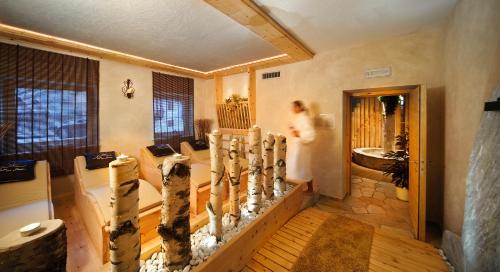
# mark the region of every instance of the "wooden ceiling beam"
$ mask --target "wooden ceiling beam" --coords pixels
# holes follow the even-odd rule
[[[70,52],[82,54],[98,58],[113,60],[130,64],[144,66],[149,68],[191,77],[206,79],[214,78],[214,76],[224,76],[246,72],[250,69],[262,69],[292,63],[298,61],[287,54],[280,55],[240,64],[230,66],[206,72],[173,65],[124,53],[95,46],[62,38],[28,30],[7,25],[0,23],[0,37],[5,37],[15,41],[17,40],[63,50]]]
[[[289,56],[285,54],[273,57],[259,60],[247,63],[239,64],[208,72],[208,75],[219,76],[225,76],[242,73],[247,72],[250,68],[255,70],[267,68],[286,64],[295,62],[296,61]]]
[[[233,19],[253,32],[276,48],[289,56],[295,61],[300,61],[310,59],[314,56],[314,53],[280,25],[261,8],[251,0],[204,0],[209,4],[215,8]]]
[[[14,40],[18,40],[43,45],[51,48],[55,48],[83,54],[100,58],[109,59],[122,62],[149,67],[149,68],[161,70],[187,76],[201,78],[210,78],[213,76],[204,72],[173,65],[136,56],[83,43],[48,35],[11,26],[0,23],[0,35]]]

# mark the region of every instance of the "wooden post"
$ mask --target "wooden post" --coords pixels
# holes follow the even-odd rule
[[[274,191],[273,177],[274,151],[275,139],[273,135],[269,132],[267,132],[263,144],[264,151],[263,156],[263,170],[264,168],[263,174],[264,178],[263,183],[263,192],[267,199],[271,199],[274,195],[273,191]]]
[[[209,217],[209,232],[216,237],[217,241],[220,241],[222,237],[222,195],[224,171],[222,144],[222,134],[218,130],[214,130],[209,136],[210,148],[211,172],[211,185],[210,198],[206,205],[207,212]]]
[[[141,247],[139,225],[139,192],[138,168],[136,159],[124,157],[109,163],[109,174],[111,194],[111,199],[110,203],[112,211],[110,223],[110,233],[109,240],[111,271],[138,271],[140,267],[140,255]]]
[[[286,137],[280,134],[275,136],[274,153],[274,187],[275,193],[279,195],[283,195],[286,189],[286,183],[285,185],[286,177],[286,154],[287,148],[286,141]]]
[[[240,218],[240,181],[241,169],[239,155],[240,150],[239,146],[239,142],[236,138],[231,141],[230,145],[229,154],[229,170],[228,172],[229,188],[230,214],[230,220],[232,225],[237,225]]]
[[[239,138],[240,154],[239,152],[240,158],[244,158],[244,159],[246,158],[245,145],[245,138],[244,136],[240,136]]]
[[[261,129],[256,125],[249,129],[249,161],[250,165],[249,167],[248,182],[247,205],[249,211],[252,212],[257,213],[260,209],[262,198],[262,156],[261,133]]]
[[[176,270],[182,270],[190,261],[192,256],[191,251],[189,210],[190,204],[189,198],[190,192],[190,160],[186,155],[181,157],[172,159],[168,158],[164,160],[162,168],[162,174],[163,178],[162,187],[162,202],[160,222],[158,228],[158,232],[162,239],[162,250],[165,254],[164,263],[165,267],[171,271]]]
[[[248,85],[248,104],[250,116],[250,123],[253,125],[257,124],[256,123],[256,72],[255,68],[249,68],[248,71],[249,76],[248,79],[249,80]]]
[[[58,219],[41,222],[40,230],[29,236],[21,236],[17,229],[6,235],[0,239],[0,271],[51,271],[62,272],[66,271],[67,247],[66,232],[66,228],[63,221]]]

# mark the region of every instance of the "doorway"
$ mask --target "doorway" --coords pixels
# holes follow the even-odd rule
[[[425,241],[426,203],[426,134],[427,119],[426,110],[426,90],[424,85],[411,85],[394,87],[353,90],[347,90],[343,92],[343,170],[344,186],[348,199],[355,202],[357,197],[368,202],[372,211],[367,211],[368,214],[377,213],[387,216],[376,219],[388,222],[393,219],[397,228],[397,220],[401,220],[401,227],[411,233],[414,238]],[[383,177],[382,172],[395,161],[384,161],[384,157],[390,150],[401,155],[405,150],[407,173],[407,202],[399,200],[393,194],[395,190],[392,175]],[[386,114],[385,108],[390,101],[379,102],[379,97],[393,101],[398,100],[397,108],[391,114],[397,111],[397,115]],[[391,207],[405,209],[388,216],[388,212],[396,212]],[[398,146],[403,138],[407,140],[406,147]],[[396,182],[397,185],[405,187],[401,182]],[[386,210],[378,209],[385,206]],[[353,115],[358,113],[358,119]],[[406,226],[402,221],[407,221]],[[406,211],[407,217],[403,217]],[[370,204],[372,198],[374,203]]]

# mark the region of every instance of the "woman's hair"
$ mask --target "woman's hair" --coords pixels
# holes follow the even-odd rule
[[[298,100],[296,100],[291,103],[296,107],[300,108],[301,111],[307,112],[307,109],[302,101]]]

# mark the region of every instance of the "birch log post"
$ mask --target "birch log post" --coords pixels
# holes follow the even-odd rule
[[[222,146],[222,134],[218,130],[214,130],[209,136],[211,168],[211,188],[209,201],[206,203],[206,207],[209,219],[209,233],[215,236],[217,241],[220,241],[222,237],[222,200],[223,181],[224,173],[223,155]]]
[[[139,190],[138,169],[136,159],[124,157],[113,161],[109,165],[109,174],[111,194],[111,206],[112,214],[110,222],[110,231],[109,240],[111,271],[138,271],[140,267],[140,256],[141,246],[138,215],[139,213]]]
[[[274,191],[273,177],[274,151],[275,140],[274,135],[268,132],[265,137],[263,141],[263,146],[264,150],[263,155],[263,170],[264,168],[263,175],[264,179],[263,180],[263,191],[266,199],[271,199],[274,195],[273,191]]]
[[[260,209],[261,205],[262,197],[262,155],[261,134],[261,130],[258,126],[254,126],[249,129],[249,162],[250,164],[248,178],[248,184],[247,207],[250,212],[258,213]]]
[[[240,150],[239,143],[238,139],[233,139],[230,144],[229,155],[229,167],[228,176],[229,184],[230,216],[230,221],[232,225],[237,225],[240,218],[240,184],[241,168],[239,154]]]
[[[22,236],[17,229],[0,238],[0,271],[23,271],[38,272],[47,271],[62,272],[66,271],[67,248],[66,229],[63,221],[59,219],[54,219],[41,222],[40,230],[28,236]]]
[[[274,190],[277,195],[283,195],[286,189],[286,152],[287,150],[286,137],[280,134],[275,136],[274,153],[274,176],[273,174],[274,182]]]
[[[191,257],[190,224],[189,211],[190,203],[189,199],[190,191],[190,161],[188,156],[183,156],[179,158],[168,158],[164,160],[162,168],[162,174],[163,178],[162,187],[162,202],[160,223],[158,227],[158,232],[162,239],[162,252],[165,252],[164,264],[170,271],[181,270],[190,263]]]

